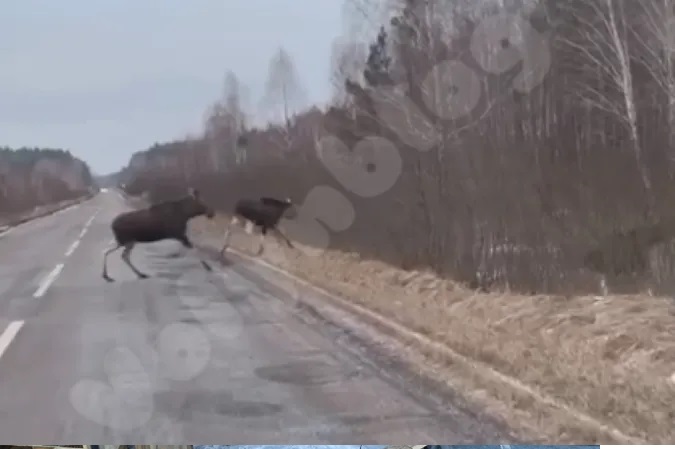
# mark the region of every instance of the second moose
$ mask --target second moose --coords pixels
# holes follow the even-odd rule
[[[293,249],[293,246],[287,237],[282,234],[277,227],[282,218],[292,219],[297,215],[297,211],[290,198],[282,200],[269,197],[263,197],[258,200],[252,199],[241,199],[236,202],[233,217],[225,233],[224,244],[221,250],[221,256],[223,256],[228,246],[231,235],[232,226],[238,223],[240,219],[248,221],[261,228],[261,234],[259,247],[257,255],[263,254],[264,246],[264,240],[268,230],[272,231],[284,240],[289,247]]]

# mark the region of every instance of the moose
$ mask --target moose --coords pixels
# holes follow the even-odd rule
[[[277,235],[283,239],[290,248],[295,248],[287,237],[277,228],[280,220],[284,217],[290,219],[294,218],[297,214],[296,208],[290,198],[282,200],[269,197],[262,197],[258,200],[252,199],[241,199],[236,202],[234,210],[234,215],[225,233],[225,241],[220,253],[222,258],[228,246],[231,235],[232,227],[237,224],[241,220],[250,222],[262,229],[261,232],[259,248],[257,252],[258,256],[262,254],[264,249],[264,240],[268,230],[272,231]]]
[[[137,243],[150,243],[169,239],[178,241],[186,248],[190,250],[194,248],[187,236],[187,224],[190,219],[199,216],[204,215],[211,219],[214,215],[214,210],[203,203],[197,190],[189,189],[188,194],[180,199],[161,202],[142,209],[121,213],[112,220],[111,227],[115,240],[115,244],[104,252],[103,261],[103,278],[110,283],[114,281],[107,273],[107,258],[109,254],[123,247],[121,258],[140,279],[149,277],[148,275],[138,270],[131,262],[130,258],[132,250]],[[205,261],[200,259],[201,264],[208,272],[213,270]]]

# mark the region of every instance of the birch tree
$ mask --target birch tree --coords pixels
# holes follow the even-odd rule
[[[331,57],[331,68],[330,79],[333,89],[333,103],[339,106],[346,107],[351,105],[350,98],[345,87],[347,80],[363,83],[363,73],[365,62],[367,57],[364,45],[356,41],[341,38],[335,40],[332,46]]]
[[[580,4],[565,4],[558,6],[570,13],[577,25],[575,39],[565,39],[565,44],[584,56],[585,66],[582,70],[601,79],[599,83],[588,82],[579,84],[577,93],[581,101],[590,108],[604,111],[619,121],[629,132],[631,147],[641,181],[647,197],[648,205],[648,213],[652,213],[654,208],[651,177],[644,156],[639,133],[633,74],[631,70],[631,56],[628,39],[632,26],[627,8],[631,6],[620,0],[587,0]]]
[[[666,97],[668,124],[668,154],[670,162],[669,173],[671,180],[675,175],[675,68],[673,59],[675,50],[675,0],[654,0],[650,2],[636,2],[635,6],[639,13],[636,26],[631,28],[632,35],[638,44],[637,58],[649,72],[655,82]]]
[[[246,111],[246,97],[247,89],[233,71],[228,71],[225,76],[221,97],[209,108],[205,126],[205,137],[209,143],[209,154],[212,166],[217,171],[223,170],[227,164],[228,154],[232,154],[236,163],[242,161],[245,156],[237,145],[238,138],[246,127],[248,118]]]
[[[291,57],[285,49],[281,47],[272,58],[269,65],[268,76],[265,89],[265,95],[263,99],[263,104],[269,106],[280,109],[282,121],[287,130],[290,129],[292,115],[298,112],[304,103],[305,97],[305,93],[302,89],[298,75]]]
[[[247,90],[233,72],[229,72],[225,80],[224,101],[228,115],[228,140],[227,145],[231,150],[235,157],[235,164],[245,163],[247,156],[245,145],[240,145],[241,140],[240,138],[246,131],[248,118],[245,107]]]

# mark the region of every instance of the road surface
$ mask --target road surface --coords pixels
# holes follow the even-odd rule
[[[449,400],[440,400],[437,392],[392,378],[389,367],[374,362],[333,331],[304,316],[237,268],[212,262],[214,273],[204,271],[194,254],[184,254],[178,244],[166,242],[136,247],[131,260],[153,277],[138,281],[115,252],[109,258],[109,273],[118,282],[106,283],[101,277],[101,254],[111,242],[109,224],[113,216],[128,207],[117,191],[110,190],[68,210],[13,228],[0,238],[0,436],[16,444],[43,444],[156,442],[175,443],[191,442],[269,444],[291,443],[417,444],[510,442],[504,430],[481,414],[468,411]]]

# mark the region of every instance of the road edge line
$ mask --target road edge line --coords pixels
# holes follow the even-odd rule
[[[80,198],[76,199],[71,203],[63,205],[50,211],[44,212],[35,216],[26,218],[19,219],[13,224],[6,224],[6,229],[0,232],[0,238],[5,236],[11,232],[15,229],[25,224],[44,218],[55,215],[59,213],[67,210],[72,207],[78,206],[91,199],[97,195],[87,195]]]

